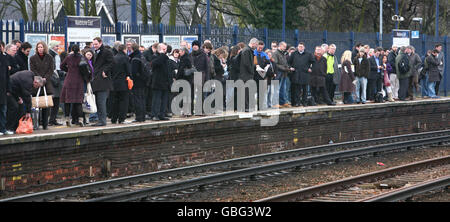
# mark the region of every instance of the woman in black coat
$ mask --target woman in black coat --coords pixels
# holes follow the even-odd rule
[[[328,105],[336,105],[335,103],[330,100],[326,87],[326,80],[327,62],[325,58],[323,56],[323,51],[321,47],[317,46],[315,50],[315,61],[312,65],[312,69],[310,81],[311,91],[315,101],[319,101],[319,94],[323,94],[322,95],[325,101],[324,102]]]

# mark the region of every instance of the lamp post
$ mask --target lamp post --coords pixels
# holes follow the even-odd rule
[[[209,36],[210,32],[210,0],[207,0],[207,13],[206,17],[207,15],[206,22],[206,30],[207,28],[206,32]]]
[[[398,0],[396,0],[395,3],[395,15],[398,15],[399,13],[398,4]],[[395,23],[395,29],[398,29],[399,22],[397,20]]]
[[[436,24],[435,31],[435,37],[438,37],[439,35],[439,0],[436,0],[436,17],[435,24],[436,22],[435,26]]]
[[[383,0],[380,0],[380,32],[379,30],[380,36],[379,40],[380,42],[380,47],[382,47],[383,37]]]
[[[285,31],[286,15],[286,0],[283,0],[282,16],[282,40],[285,41],[285,33],[286,29]]]

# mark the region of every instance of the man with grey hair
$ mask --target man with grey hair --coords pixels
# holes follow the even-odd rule
[[[8,70],[9,68],[9,75],[13,75],[14,73],[18,72],[20,68],[16,60],[15,56],[17,52],[17,47],[15,44],[11,44],[11,43],[6,45],[5,50],[7,54],[6,55],[9,65]]]
[[[245,82],[249,80],[253,80],[256,68],[256,65],[254,61],[254,51],[257,47],[258,43],[258,39],[254,38],[252,38],[247,46],[244,47],[241,52],[240,69],[239,79]],[[245,90],[245,110],[248,111],[249,109],[249,98],[253,95],[249,95],[249,90],[247,87]]]
[[[337,56],[335,56],[336,49],[336,45],[335,44],[331,44],[330,46],[329,44],[328,50],[325,54],[324,57],[327,61],[327,66],[326,85],[327,91],[329,95],[330,101],[334,102],[335,91],[336,89],[336,85],[339,85],[340,81],[340,71],[338,68],[338,61]]]
[[[24,114],[28,117],[31,117],[31,109],[32,103],[31,99],[33,91],[33,88],[36,89],[43,86],[45,82],[41,76],[36,76],[32,71],[24,70],[25,71],[20,71],[11,76],[10,77],[10,84],[11,90],[9,95],[8,93],[7,104],[7,120],[6,127],[7,131],[6,134],[13,134],[17,128],[19,120]]]
[[[409,63],[411,71],[411,75],[409,78],[408,99],[412,100],[416,100],[415,99],[414,87],[416,89],[416,93],[420,91],[420,87],[418,82],[418,78],[419,74],[418,70],[422,65],[422,61],[419,55],[415,53],[415,48],[412,46],[407,46],[408,49]]]
[[[121,44],[122,46],[122,42],[118,41],[115,41],[113,44],[112,51],[114,56],[117,55],[118,51],[119,52],[118,48]]]

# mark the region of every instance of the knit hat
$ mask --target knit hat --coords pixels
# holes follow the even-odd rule
[[[192,48],[195,44],[196,45],[199,47],[201,46],[199,41],[198,40],[194,40],[192,43]]]

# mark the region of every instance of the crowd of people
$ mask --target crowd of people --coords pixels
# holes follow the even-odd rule
[[[438,98],[440,80],[443,78],[444,60],[442,45],[438,44],[422,58],[417,54],[413,46],[399,47],[393,46],[389,49],[375,48],[358,43],[352,51],[347,50],[338,58],[336,44],[324,44],[308,50],[302,41],[295,47],[288,46],[285,42],[272,42],[271,47],[266,49],[265,43],[253,37],[248,44],[240,43],[230,48],[225,46],[216,49],[208,39],[202,43],[196,40],[190,43],[182,41],[178,50],[164,43],[156,43],[147,49],[130,39],[125,43],[115,42],[113,46],[104,45],[101,38],[97,37],[82,49],[76,44],[69,46],[69,52],[58,53],[58,42],[52,40],[48,45],[44,42],[36,43],[35,54],[28,59],[32,45],[15,40],[8,44],[0,43],[0,135],[10,135],[14,133],[22,116],[31,117],[33,110],[31,100],[32,96],[43,96],[44,90],[38,90],[45,87],[46,94],[52,95],[54,107],[39,109],[39,122],[45,131],[49,126],[78,125],[107,126],[107,118],[111,119],[112,124],[121,124],[128,123],[127,118],[135,116],[134,122],[169,120],[172,116],[171,103],[177,93],[171,92],[171,85],[178,80],[186,80],[189,84],[194,85],[194,71],[201,73],[202,83],[215,79],[223,85],[224,106],[234,100],[234,110],[237,109],[237,89],[227,87],[226,80],[243,81],[255,80],[256,84],[267,83],[267,91],[259,92],[252,96],[247,88],[245,92],[245,111],[252,111],[249,101],[252,97],[262,100],[255,108],[263,109],[260,104],[267,108],[284,108],[324,104],[332,106],[337,104],[336,91],[341,93],[344,104],[406,100],[414,100],[417,94],[425,98]],[[82,108],[86,92],[90,86],[95,94],[97,113],[85,114]],[[57,117],[62,107],[64,123],[59,123]],[[210,93],[203,93],[203,99]],[[278,84],[270,84],[278,79]],[[192,87],[191,97],[195,94]],[[182,115],[193,115],[189,112]]]

